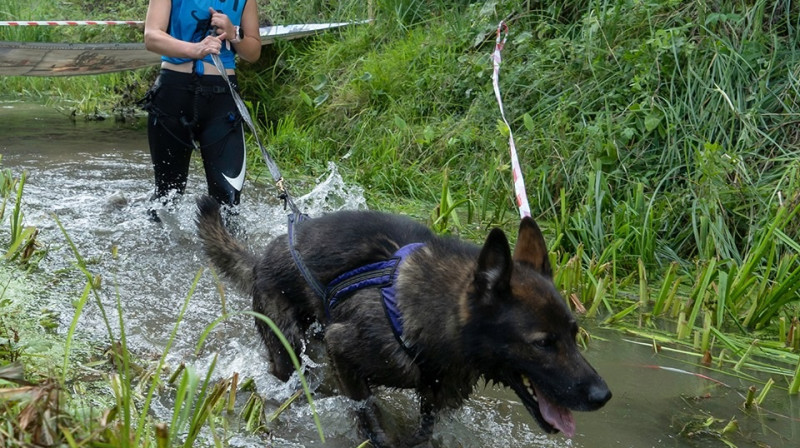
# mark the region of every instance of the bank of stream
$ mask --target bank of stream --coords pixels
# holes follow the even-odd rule
[[[187,194],[160,224],[149,221],[146,212],[152,177],[144,129],[123,123],[74,121],[41,105],[5,101],[0,107],[4,128],[0,146],[3,167],[17,173],[28,172],[22,203],[26,225],[35,226],[46,254],[31,275],[41,280],[41,290],[18,293],[11,300],[28,301],[29,309],[50,310],[56,334],[65,335],[86,279],[74,266],[75,258],[55,219],[56,215],[92,272],[100,278],[104,309],[113,313],[119,300],[130,350],[138,356],[151,359],[161,355],[197,272],[204,270],[167,360],[172,369],[184,362],[204,372],[216,355],[215,377],[227,377],[238,371],[241,378],[252,378],[270,413],[294,393],[295,384],[285,384],[266,373],[266,356],[249,317],[232,318],[214,329],[198,357],[194,346],[207,326],[226,311],[248,310],[251,300],[225,287],[223,301],[218,282],[209,270],[193,230],[194,198],[206,188],[199,165],[193,166]],[[696,367],[694,359],[675,352],[656,353],[646,340],[584,322],[593,336],[585,354],[610,385],[615,397],[599,412],[576,414],[577,434],[574,440],[544,435],[511,392],[492,385],[481,388],[463,408],[441,417],[433,440],[439,447],[636,447],[795,446],[800,438],[800,400],[777,388],[760,407],[748,410],[741,407],[747,390],[753,383],[725,373]],[[321,447],[307,403],[297,399],[270,428],[270,432],[249,433],[240,422],[232,421],[228,446]],[[318,367],[310,379],[316,392],[315,401],[329,447],[356,447],[363,441],[356,429],[352,402],[330,392],[331,379],[324,370],[325,357],[313,356],[305,361]],[[285,230],[286,214],[272,188],[251,183],[247,183],[240,219],[246,243],[257,248]],[[297,199],[300,206],[313,215],[333,210],[366,207],[360,186],[345,184],[332,167],[310,193]],[[381,393],[382,404],[397,426],[407,429],[417,417],[416,401],[410,393],[386,390]],[[82,312],[78,327],[79,338],[102,341],[109,339],[98,306],[90,302]],[[172,406],[172,388],[160,390],[152,412],[157,420],[170,421]],[[723,430],[733,420],[739,424],[733,431]],[[0,235],[7,233],[5,221]]]

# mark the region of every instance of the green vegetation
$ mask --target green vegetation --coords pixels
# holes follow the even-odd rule
[[[12,281],[5,279],[0,300],[0,362],[0,410],[8,419],[0,419],[0,445],[7,447],[36,445],[47,446],[66,444],[73,446],[90,442],[95,446],[132,447],[161,446],[193,446],[201,430],[208,427],[215,443],[220,446],[229,428],[223,412],[230,409],[238,389],[235,376],[211,382],[216,360],[203,375],[193,368],[181,366],[171,373],[165,361],[202,272],[198,272],[180,311],[166,347],[156,363],[140,363],[128,350],[121,304],[117,298],[118,337],[100,299],[100,280],[90,270],[58,219],[54,217],[75,255],[75,268],[86,276],[86,286],[75,303],[75,312],[65,340],[45,334],[46,325],[40,322],[40,329],[28,327],[21,331],[19,325],[26,325],[20,301],[3,298]],[[71,356],[78,320],[87,302],[92,296],[101,313],[108,333],[110,347],[104,350],[100,347],[86,347],[87,341],[81,341],[83,356]],[[36,379],[24,374],[22,358],[37,357],[37,352],[49,354],[48,359],[64,358],[57,378]],[[169,424],[154,421],[149,411],[156,389],[172,387],[175,397],[173,417]],[[298,359],[288,342],[269,318],[248,311],[247,314],[262,320],[275,331],[292,357],[322,441],[324,437],[319,419]],[[81,396],[87,387],[111,390],[111,401],[103,404],[106,410],[100,415],[94,415],[96,403]],[[79,369],[91,367],[103,372],[103,379],[92,381],[83,380],[69,392],[67,387]],[[207,336],[218,324],[232,318],[227,313],[208,326],[197,345],[198,354]],[[249,412],[242,416],[248,423],[262,420],[261,414]],[[34,372],[58,370],[57,365],[52,364],[35,367]],[[37,341],[47,349],[37,349],[27,344],[26,340]],[[101,354],[101,359],[86,358],[86,352]],[[19,183],[18,196],[22,191],[23,181],[15,179],[12,184]],[[15,282],[14,289],[23,289]],[[16,196],[17,209],[21,200]],[[11,268],[11,273],[20,274]]]
[[[155,69],[107,74],[98,76],[42,78],[10,77],[0,78],[0,96],[6,99],[13,97],[46,102],[63,111],[66,115],[77,116],[91,120],[97,120],[112,116],[119,119],[129,119],[136,110],[135,100],[142,97],[156,73]],[[137,0],[125,2],[102,1],[98,2],[62,1],[56,3],[45,1],[22,2],[14,0],[0,0],[0,20],[143,20],[148,0]],[[142,33],[140,28],[125,26],[99,27],[86,26],[38,26],[34,27],[0,27],[0,41],[93,43],[104,42],[140,42]]]
[[[797,129],[800,102],[800,4],[776,0],[665,1],[661,0],[475,1],[345,0],[337,2],[268,2],[261,14],[275,23],[338,21],[374,16],[374,23],[266,47],[260,63],[241,66],[240,83],[269,150],[296,193],[334,161],[347,179],[364,186],[371,208],[405,212],[427,220],[438,230],[480,240],[491,225],[515,229],[518,217],[513,200],[507,135],[491,88],[491,59],[498,21],[505,19],[510,29],[499,77],[505,108],[515,138],[534,216],[549,236],[557,282],[574,308],[590,319],[652,340],[655,350],[673,350],[696,357],[698,363],[734,372],[757,383],[756,373],[782,378],[763,389],[797,394],[800,387],[800,134]],[[113,114],[122,88],[146,89],[156,72],[151,69],[89,78],[49,79],[0,78],[0,91],[53,100],[55,105],[85,116]],[[63,16],[41,1],[30,18],[143,18],[146,1],[138,0],[119,12],[106,0],[89,6],[63,1]],[[0,39],[50,40],[63,38],[59,30],[8,31],[0,29]],[[121,31],[113,36],[78,29],[68,36],[80,40],[141,38]],[[269,180],[258,151],[253,144],[250,171],[257,182]],[[0,10],[20,19],[20,2],[0,0]]]
[[[318,175],[330,159],[340,165],[341,172],[366,188],[370,206],[381,209],[399,209],[427,219],[428,215],[441,231],[459,232],[478,240],[490,224],[513,228],[517,218],[511,188],[507,137],[491,87],[491,55],[498,21],[506,18],[511,32],[504,51],[499,84],[520,154],[533,214],[550,232],[560,287],[608,323],[693,344],[693,337],[708,337],[711,342],[695,349],[702,355],[724,356],[721,338],[707,333],[732,335],[727,348],[736,358],[744,355],[756,335],[762,343],[791,344],[789,335],[798,333],[798,300],[800,299],[800,140],[795,126],[800,89],[796,48],[800,41],[798,5],[769,1],[678,2],[618,0],[564,2],[375,2],[375,24],[330,33],[310,42],[280,43],[274,46],[277,55],[245,77],[244,89],[263,123],[274,158],[294,170],[293,176]],[[461,218],[442,230],[438,212]],[[797,363],[796,355],[787,360],[789,373]],[[444,211],[441,204],[462,204]]]

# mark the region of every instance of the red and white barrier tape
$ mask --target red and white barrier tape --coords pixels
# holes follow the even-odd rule
[[[521,217],[531,216],[530,209],[526,193],[522,172],[519,163],[516,149],[511,128],[506,119],[499,86],[499,71],[501,60],[501,52],[505,44],[508,34],[508,27],[503,20],[498,25],[496,43],[495,49],[491,56],[493,63],[493,85],[495,94],[500,110],[502,118],[508,129],[509,135],[509,143],[513,178],[516,201]]]
[[[77,26],[100,25],[107,25],[111,26],[116,25],[122,25],[135,26],[142,25],[144,21],[0,21],[0,26]]]

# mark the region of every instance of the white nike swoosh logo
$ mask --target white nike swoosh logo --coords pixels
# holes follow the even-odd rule
[[[234,187],[237,191],[241,191],[243,184],[245,176],[246,164],[246,149],[243,158],[243,163],[240,171],[238,175],[234,178],[229,177],[223,173],[223,177],[228,181],[230,185]]]

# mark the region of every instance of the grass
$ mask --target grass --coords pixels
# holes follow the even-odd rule
[[[29,381],[30,375],[24,375],[22,360],[28,362],[33,355],[25,342],[19,344],[18,320],[23,318],[14,310],[13,301],[4,299],[7,283],[0,294],[0,308],[4,317],[0,322],[0,406],[4,417],[0,422],[0,445],[9,447],[39,445],[139,447],[156,446],[194,446],[202,431],[208,432],[218,447],[224,444],[227,421],[223,416],[224,410],[232,411],[237,389],[237,375],[212,381],[217,360],[203,373],[185,364],[170,375],[165,362],[203,270],[197,273],[177,317],[174,327],[159,359],[154,365],[142,365],[128,349],[122,307],[118,296],[116,302],[116,315],[119,330],[115,331],[100,296],[100,278],[91,272],[58,218],[54,217],[75,257],[75,268],[85,275],[86,284],[75,305],[72,321],[63,340],[56,338],[51,344],[63,347],[63,359],[58,374],[36,381]],[[90,298],[94,298],[108,333],[110,359],[106,362],[90,362],[72,354],[80,316]],[[82,398],[82,392],[89,383],[84,380],[70,386],[76,373],[88,364],[105,371],[100,383],[110,391],[112,400],[97,410],[97,404]],[[292,358],[322,443],[325,438],[301,365],[288,342],[269,318],[250,312],[245,313],[262,320],[276,332]],[[174,394],[172,421],[168,422],[156,421],[150,412],[150,406],[157,390],[171,386]],[[22,214],[20,209],[24,176],[5,184],[11,187],[18,184],[15,210],[10,220],[14,226],[22,226]],[[225,314],[208,326],[197,344],[198,353],[203,346],[205,339],[215,326],[231,317]],[[243,417],[249,422],[254,418],[252,413]],[[25,338],[36,339],[33,335],[26,333]]]
[[[27,175],[23,172],[18,178],[14,177],[10,170],[6,169],[0,172],[0,195],[2,199],[2,205],[0,205],[0,223],[5,217],[6,206],[11,195],[14,194],[15,200],[9,216],[9,237],[8,248],[3,257],[4,260],[13,261],[23,265],[35,266],[36,262],[46,253],[40,248],[36,238],[39,231],[34,227],[24,225],[24,214],[22,210],[22,196]]]
[[[797,210],[800,203],[800,147],[795,126],[798,97],[798,5],[762,0],[713,4],[622,0],[571,1],[559,8],[536,2],[478,3],[399,1],[373,2],[375,24],[348,28],[301,41],[279,42],[267,48],[262,63],[242,66],[240,80],[267,146],[288,179],[301,185],[325,171],[328,161],[335,161],[344,175],[365,187],[371,207],[407,212],[429,222],[440,232],[458,233],[479,241],[488,226],[516,227],[506,136],[489,83],[495,29],[500,18],[507,18],[511,33],[504,52],[500,78],[506,109],[519,149],[533,214],[551,233],[558,284],[593,315],[610,324],[634,318],[645,327],[648,319],[665,317],[677,320],[676,340],[702,333],[707,312],[713,329],[749,335],[768,329],[778,339],[777,321],[798,316],[800,269]],[[274,2],[261,11],[282,23],[364,17],[364,2],[281,4]],[[251,173],[266,172],[254,151]]]

